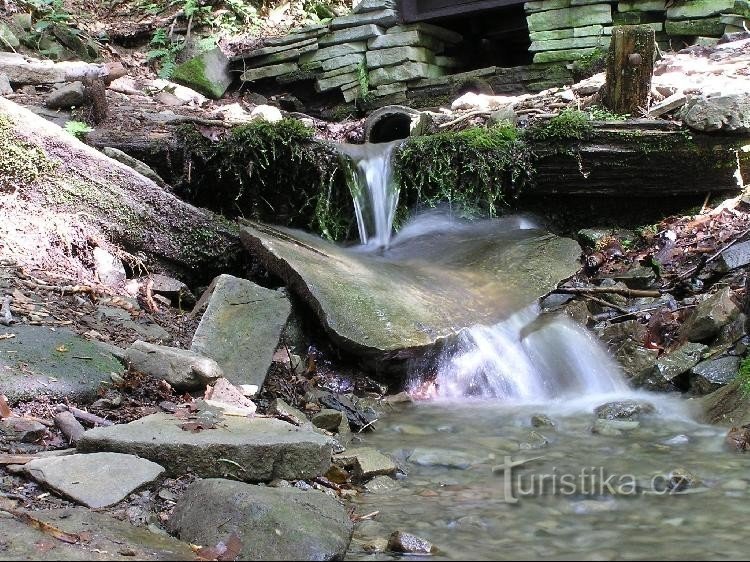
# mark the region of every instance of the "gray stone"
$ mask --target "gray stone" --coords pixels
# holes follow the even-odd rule
[[[295,62],[289,62],[280,64],[247,70],[239,77],[243,81],[248,82],[275,77],[298,71],[300,66]]]
[[[376,476],[383,475],[391,475],[395,474],[397,467],[392,459],[373,448],[367,447],[360,447],[362,448],[351,449],[345,452],[334,456],[334,463],[352,469],[357,480],[367,480]]]
[[[653,368],[658,358],[658,350],[644,348],[642,344],[636,341],[626,339],[617,349],[615,355],[625,374],[630,378],[637,381],[649,375]]]
[[[18,38],[10,27],[5,23],[0,21],[0,50],[15,50],[20,46],[20,42]]]
[[[701,399],[701,404],[703,412],[702,421],[708,423],[728,426],[741,427],[750,423],[750,402],[739,378],[735,378],[733,381]]]
[[[122,260],[118,258],[101,246],[98,246],[94,248],[92,253],[96,275],[101,283],[114,287],[120,287],[125,283],[127,276]]]
[[[325,79],[318,79],[315,84],[315,91],[322,92],[337,88],[348,88],[359,84],[359,77],[358,73],[351,71],[338,74]]]
[[[691,371],[691,389],[694,393],[702,395],[709,394],[730,383],[737,375],[741,361],[739,357],[733,356],[727,356],[716,359],[704,361],[696,365]]]
[[[358,14],[373,11],[388,9],[397,9],[397,0],[363,0],[357,1],[355,0],[355,3],[351,13]]]
[[[617,274],[611,277],[616,281],[624,284],[627,288],[634,289],[647,289],[652,286],[656,279],[656,274],[653,268],[644,266],[636,266],[623,273]]]
[[[645,12],[649,11],[660,12],[665,9],[665,2],[662,0],[620,0],[617,5],[617,10],[620,12],[628,12],[632,11]]]
[[[399,33],[390,33],[368,40],[367,47],[372,50],[391,48],[404,46],[421,47],[427,48],[434,53],[438,53],[444,51],[444,43],[433,36],[419,31],[413,30]]]
[[[47,429],[45,425],[37,421],[21,417],[8,417],[10,418],[0,419],[0,435],[7,440],[25,443],[33,443],[39,441],[47,435]]]
[[[86,96],[84,90],[83,82],[77,81],[62,86],[54,90],[50,93],[45,101],[45,105],[51,109],[68,109],[81,106],[86,103]]]
[[[445,68],[454,69],[463,67],[463,62],[459,59],[454,57],[442,56],[435,56],[435,64],[441,67]]]
[[[241,53],[236,55],[231,58],[232,61],[241,60],[250,60],[251,64],[255,64],[255,61],[249,59],[261,59],[267,56],[287,51],[292,51],[312,46],[314,51],[317,46],[317,38],[308,38],[300,41],[292,42],[281,45],[274,45],[253,50]]]
[[[535,1],[525,2],[524,7],[526,13],[530,13],[570,7],[572,1],[568,0],[533,0]]]
[[[86,540],[73,543],[55,539],[45,532],[0,511],[0,535],[3,547],[0,556],[1,560],[90,560],[94,561],[111,560],[195,560],[195,554],[190,546],[164,533],[154,533],[145,528],[136,527],[126,521],[121,521],[103,513],[96,512],[84,507],[28,512],[32,517],[66,533],[86,536]],[[44,545],[43,552],[39,545]]]
[[[611,5],[607,4],[595,4],[597,5],[556,9],[542,12],[531,13],[527,18],[529,31],[541,31],[565,28],[571,28],[599,24],[608,24],[612,23]]]
[[[365,484],[365,488],[368,492],[373,493],[377,493],[389,491],[396,487],[397,483],[394,479],[388,476],[377,476]]]
[[[206,310],[193,338],[191,350],[214,359],[221,367],[226,378],[236,385],[251,384],[262,386],[285,325],[291,312],[291,306],[288,299],[282,292],[266,289],[246,280],[222,274],[218,279]]]
[[[434,37],[443,42],[451,44],[458,44],[463,40],[463,36],[458,33],[439,26],[423,22],[413,24],[393,26],[387,30],[387,34],[395,34],[413,31],[417,31],[426,35]]]
[[[287,45],[318,37],[327,33],[328,31],[328,26],[317,24],[315,25],[311,25],[285,36],[270,38],[266,38],[263,43],[270,46],[278,46]]]
[[[577,60],[596,51],[595,47],[588,47],[590,48],[572,49],[568,49],[553,51],[538,52],[534,54],[533,61],[534,64],[541,64]]]
[[[668,8],[666,13],[668,19],[679,19],[702,18],[717,15],[723,13],[732,13],[735,4],[735,0],[688,0],[690,1],[675,2],[672,6]]]
[[[370,11],[359,13],[354,13],[349,15],[333,18],[330,23],[330,29],[336,30],[371,24],[387,28],[396,24],[399,20],[398,15],[395,10],[389,9],[382,9],[384,10]]]
[[[622,435],[626,432],[632,431],[640,427],[640,422],[636,421],[597,419],[592,428],[592,433],[608,436],[618,436]]]
[[[718,131],[735,134],[750,134],[750,94],[746,93],[737,94],[693,97],[689,99],[678,115],[689,128],[705,132],[714,132]]]
[[[185,421],[172,415],[160,413],[151,415],[127,424],[98,428],[87,431],[78,443],[78,451],[85,452],[109,451],[137,455],[162,465],[172,478],[191,473],[203,478],[225,477],[231,474],[234,479],[252,482],[270,481],[274,479],[309,479],[324,474],[330,465],[332,443],[330,439],[316,432],[302,429],[281,420],[265,418],[243,418],[228,416],[213,428],[196,431],[182,429]]]
[[[531,416],[531,425],[536,428],[546,427],[549,428],[554,428],[556,425],[553,420],[546,415],[542,414],[536,414]]]
[[[151,289],[154,293],[162,295],[167,297],[175,303],[191,305],[196,301],[195,297],[185,283],[175,278],[160,274],[151,274],[144,282],[151,282]]]
[[[241,229],[242,241],[270,270],[284,278],[309,304],[339,344],[362,353],[376,356],[399,350],[426,348],[439,340],[477,323],[492,325],[533,302],[579,270],[580,247],[575,241],[532,230],[508,234],[500,224],[492,223],[467,240],[464,233],[446,234],[438,255],[431,254],[419,239],[401,245],[397,251],[421,256],[406,263],[370,256],[362,252],[351,252],[314,235],[255,223]],[[442,288],[440,293],[434,291],[437,274]],[[435,263],[450,264],[436,273]]]
[[[300,58],[300,64],[303,65],[311,63],[320,62],[341,57],[348,55],[365,53],[367,50],[367,42],[361,41],[362,42],[344,43],[320,49],[315,52],[304,55]]]
[[[668,35],[673,36],[694,36],[721,37],[724,32],[724,26],[719,17],[691,20],[675,21],[667,20],[665,24],[665,30]]]
[[[433,53],[427,49],[418,47],[395,47],[393,48],[368,51],[366,55],[367,64],[369,69],[380,67],[395,65],[408,61],[427,63],[435,63],[435,57]]]
[[[345,102],[348,103],[363,97],[363,92],[361,84],[357,83],[352,85],[343,87],[342,92]]]
[[[564,39],[553,40],[535,41],[530,45],[529,50],[531,52],[571,49],[579,49],[591,47],[607,48],[611,39],[607,36],[593,36],[576,37]]]
[[[670,390],[674,389],[677,378],[689,372],[700,360],[703,353],[708,349],[705,345],[694,343],[687,343],[670,353],[659,358],[650,373],[637,382],[640,384],[656,390]]]
[[[294,488],[267,488],[228,480],[210,479],[192,483],[179,500],[169,521],[170,527],[179,538],[192,544],[215,545],[221,542],[228,544],[230,537],[237,536],[241,547],[237,560],[340,560],[344,558],[351,538],[352,523],[345,508],[336,500],[317,490],[304,491]]]
[[[138,340],[127,349],[125,358],[132,368],[159,379],[164,379],[177,390],[194,390],[204,388],[223,376],[223,371],[217,362],[193,351],[171,347],[152,344]]]
[[[427,554],[431,554],[437,550],[430,542],[415,535],[401,531],[395,531],[389,536],[387,547],[389,551],[401,553],[422,555]]]
[[[7,75],[0,73],[0,96],[5,96],[13,94],[13,90]]]
[[[655,104],[650,108],[648,113],[650,117],[658,117],[681,107],[687,102],[687,96],[679,92],[678,92]]]
[[[440,467],[464,470],[479,462],[478,458],[463,452],[447,449],[418,447],[408,457],[409,462],[420,466],[431,467]]]
[[[316,427],[323,429],[332,433],[337,433],[344,417],[340,411],[331,409],[323,409],[312,418],[312,424]]]
[[[706,299],[697,306],[680,331],[683,336],[690,341],[697,342],[703,342],[715,338],[723,327],[732,322],[741,312],[732,299],[732,293],[730,287],[724,287]]]
[[[379,86],[374,90],[370,91],[377,97],[386,96],[405,92],[409,89],[406,83],[393,83]]]
[[[288,404],[283,399],[277,398],[271,402],[268,410],[269,414],[281,416],[281,418],[294,424],[300,426],[310,422],[304,413]]]
[[[4,333],[14,334],[14,338],[0,339],[0,387],[11,404],[21,401],[38,399],[44,395],[56,399],[64,398],[68,400],[85,402],[94,400],[101,383],[110,381],[110,372],[122,373],[122,366],[106,347],[84,339],[64,328],[52,329],[45,327],[12,325],[3,329]]]
[[[750,241],[745,241],[734,245],[722,252],[719,258],[719,268],[720,272],[725,273],[738,268],[750,265]]]
[[[337,79],[341,76],[347,76],[347,84],[351,78],[351,76],[358,76],[358,73],[364,66],[361,61],[342,66],[321,74],[318,80],[319,84],[323,83],[324,84],[333,79]]]
[[[39,483],[82,505],[94,509],[108,507],[118,503],[124,499],[131,493],[156,480],[164,471],[160,465],[134,456],[115,453],[96,453],[92,454],[77,454],[50,458],[34,459],[25,465],[25,471]]]
[[[175,68],[171,77],[173,81],[191,88],[209,98],[218,99],[224,95],[235,78],[230,70],[230,62],[218,46],[201,54],[179,65]]]
[[[598,419],[603,419],[612,420],[616,419],[621,420],[630,420],[637,419],[643,414],[652,414],[656,411],[653,405],[645,401],[631,400],[620,400],[622,401],[611,402],[601,405],[595,408],[594,412]]]
[[[131,168],[140,174],[150,179],[162,187],[167,186],[164,181],[150,166],[118,149],[110,147],[104,147],[101,150],[105,155]]]
[[[305,46],[293,49],[286,49],[279,52],[250,60],[245,63],[252,67],[263,67],[271,65],[277,65],[285,62],[296,61],[303,55],[314,52],[318,49],[317,43],[313,43]]]
[[[375,87],[396,82],[406,82],[424,78],[435,78],[441,76],[445,73],[444,69],[435,65],[410,61],[399,65],[382,68],[378,68],[370,71],[369,76],[370,84]]]
[[[383,28],[373,24],[369,24],[338,30],[323,36],[319,39],[319,46],[324,47],[344,43],[356,42],[361,41],[366,41],[370,39],[384,34]]]
[[[344,67],[349,67],[352,65],[356,66],[364,63],[365,59],[365,55],[362,53],[353,53],[333,58],[323,61],[321,66],[323,71],[327,72]],[[322,78],[327,78],[325,74]]]

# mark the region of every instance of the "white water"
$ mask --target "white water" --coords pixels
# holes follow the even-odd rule
[[[349,187],[353,198],[361,244],[379,249],[388,247],[390,243],[399,195],[399,189],[393,177],[392,160],[393,151],[402,141],[386,143],[355,145],[342,144],[337,148],[348,157],[347,167]]]

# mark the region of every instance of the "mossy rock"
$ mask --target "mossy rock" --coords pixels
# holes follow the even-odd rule
[[[196,56],[177,66],[172,75],[172,80],[193,89],[210,98],[218,99],[223,96],[233,81],[229,67],[229,62],[227,58],[218,47]]]

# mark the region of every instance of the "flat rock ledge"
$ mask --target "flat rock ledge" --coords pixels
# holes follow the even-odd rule
[[[202,478],[229,478],[250,482],[266,482],[276,479],[294,480],[315,478],[325,473],[330,466],[333,443],[328,437],[276,419],[227,417],[217,422],[215,428],[196,431],[185,425],[185,421],[172,415],[159,413],[125,424],[88,430],[81,438],[77,447],[80,452],[100,452],[105,451],[136,455],[164,466],[169,477],[177,477],[190,473]]]

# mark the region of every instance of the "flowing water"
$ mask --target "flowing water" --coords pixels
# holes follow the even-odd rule
[[[390,407],[376,425],[376,431],[359,435],[357,446],[371,446],[395,458],[404,473],[397,479],[380,477],[368,483],[369,491],[355,498],[357,514],[379,512],[375,518],[357,524],[347,560],[386,559],[393,555],[367,551],[374,543],[396,530],[410,531],[436,544],[436,558],[449,560],[530,559],[705,559],[746,557],[746,521],[750,513],[750,456],[729,452],[723,447],[726,429],[697,424],[693,404],[679,397],[631,391],[613,360],[591,333],[567,319],[541,314],[533,305],[496,326],[476,326],[464,331],[431,358],[415,366],[411,382],[413,392],[431,396],[432,400]],[[378,222],[393,217],[398,190],[391,183],[387,162],[371,156],[372,147],[364,147],[358,164],[369,186],[379,185],[380,195],[362,198],[357,205],[364,251],[387,247],[387,255],[396,260],[403,245],[424,255],[440,251],[441,245],[489,227],[487,222],[470,223],[456,221],[442,213],[430,213],[408,224],[391,240],[392,223]],[[625,398],[653,403],[655,411],[624,427],[596,421],[595,406]],[[537,228],[528,218],[513,217],[491,222],[499,230]],[[390,154],[393,147],[374,149]]]

